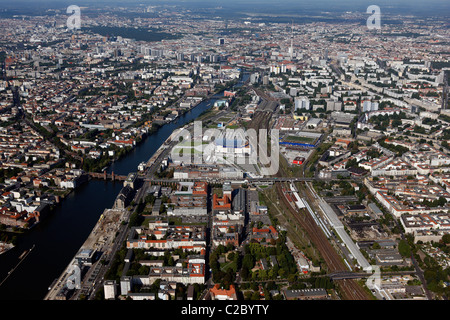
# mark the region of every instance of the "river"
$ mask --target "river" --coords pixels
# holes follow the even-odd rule
[[[52,281],[62,273],[88,236],[98,220],[104,209],[112,207],[115,199],[123,186],[121,182],[116,182],[97,180],[90,180],[61,201],[49,217],[25,234],[20,237],[16,247],[0,256],[0,283],[8,276],[8,272],[18,264],[20,255],[26,250],[35,245],[33,249],[0,287],[0,300],[40,300],[44,298]],[[116,174],[126,175],[130,172],[137,171],[137,166],[143,161],[148,161],[174,130],[195,119],[203,112],[211,108],[215,101],[219,99],[220,95],[204,101],[174,121],[164,125],[156,132],[148,137],[128,154],[111,165],[107,170]]]

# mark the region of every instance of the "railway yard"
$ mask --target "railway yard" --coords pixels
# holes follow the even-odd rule
[[[312,243],[320,253],[321,257],[323,258],[328,269],[328,273],[347,271],[349,270],[342,258],[328,240],[323,230],[318,225],[312,216],[308,212],[306,209],[298,210],[293,202],[289,202],[283,189],[288,189],[287,183],[277,183],[276,186],[277,192],[287,210],[283,211],[289,216],[291,221],[302,229],[305,230]],[[343,279],[345,280],[336,280],[337,285],[344,299],[349,300],[366,300],[370,299],[366,291],[354,280]],[[303,195],[307,196],[307,191],[303,191]]]

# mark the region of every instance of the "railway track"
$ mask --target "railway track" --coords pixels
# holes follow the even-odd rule
[[[265,129],[269,128],[269,124],[271,119],[272,112],[266,111],[256,111],[253,116],[253,117],[248,126],[247,129],[253,129],[257,131],[257,133],[259,129]]]
[[[334,249],[329,242],[310,214],[304,213],[300,213],[290,205],[283,193],[281,189],[281,184],[277,184],[279,195],[283,200],[283,201],[289,208],[292,214],[292,215],[301,226],[308,234],[311,240],[318,248],[327,265],[331,272],[343,271],[347,269],[342,263],[340,259],[336,254],[332,254]]]
[[[280,198],[289,210],[292,216],[297,222],[307,233],[311,241],[319,251],[325,262],[328,268],[329,273],[348,270],[347,269],[341,258],[328,240],[323,232],[316,223],[309,213],[301,213],[294,209],[286,198],[282,190],[282,183],[276,183],[277,192]],[[354,280],[337,280],[336,283],[345,300],[368,300],[369,298],[367,294],[361,286]]]

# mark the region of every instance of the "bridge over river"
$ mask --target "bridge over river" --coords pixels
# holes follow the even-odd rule
[[[88,173],[88,174],[91,178],[107,180],[118,181],[122,181],[126,180],[127,176],[121,175],[117,175],[113,173],[115,172],[109,173],[108,173],[105,171],[101,172],[103,173],[89,172]]]

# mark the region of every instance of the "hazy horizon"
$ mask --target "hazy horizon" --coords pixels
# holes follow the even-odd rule
[[[282,0],[275,3],[271,0],[159,0],[131,0],[127,1],[111,0],[21,0],[12,2],[9,0],[0,0],[0,8],[4,9],[25,10],[29,10],[35,7],[42,9],[47,9],[72,5],[97,7],[102,6],[108,7],[112,6],[135,7],[141,5],[173,5],[196,8],[243,10],[251,9],[256,13],[268,11],[279,14],[285,11],[291,13],[296,10],[300,10],[308,12],[321,12],[336,11],[341,12],[350,11],[355,12],[365,11],[369,5],[378,5],[382,10],[382,12],[396,14],[428,14],[433,13],[441,15],[450,15],[450,1],[446,0],[431,0],[427,1],[411,0],[376,0],[343,0],[339,1],[331,0],[317,0],[313,2],[302,0]]]

